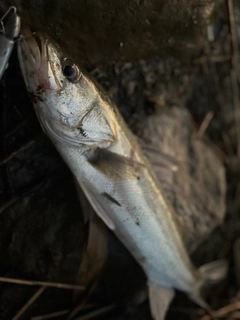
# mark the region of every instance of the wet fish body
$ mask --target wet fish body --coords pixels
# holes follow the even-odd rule
[[[61,50],[42,37],[28,36],[19,41],[19,57],[21,68],[37,114],[43,129],[52,141],[76,178],[96,212],[125,245],[145,271],[148,279],[152,313],[156,319],[163,319],[167,307],[173,296],[173,289],[178,289],[185,292],[196,302],[207,309],[206,303],[201,299],[200,290],[206,279],[220,270],[219,277],[223,274],[223,264],[217,264],[212,268],[206,268],[202,271],[195,269],[191,262],[181,239],[172,209],[166,201],[160,185],[141,149],[135,137],[128,128],[115,106],[101,88],[82,70],[71,60],[65,57]]]
[[[17,16],[15,7],[10,7],[8,10],[1,19],[0,22],[0,80],[4,72],[7,67],[8,61],[13,48],[16,37],[19,35],[20,29],[20,18]]]

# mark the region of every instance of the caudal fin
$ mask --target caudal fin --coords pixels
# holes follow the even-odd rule
[[[222,259],[223,260],[217,260],[204,265],[199,268],[200,273],[201,273],[203,278],[206,285],[212,285],[216,284],[225,278],[227,274],[228,270],[228,264],[226,260]]]
[[[203,308],[210,314],[214,313],[213,312],[213,311],[207,303],[202,299],[200,291],[201,291],[201,287],[208,286],[216,284],[225,278],[227,274],[228,270],[228,264],[226,260],[218,260],[211,262],[200,267],[199,270],[202,276],[202,283],[200,287],[198,287],[196,291],[191,294],[190,293],[190,298],[196,303]]]
[[[174,296],[174,289],[161,286],[152,282],[148,283],[149,292],[149,296],[150,306],[152,317],[156,320],[164,320],[169,307],[172,300]]]
[[[201,266],[199,270],[202,275],[202,285],[197,286],[195,292],[190,293],[190,298],[203,308],[209,313],[212,314],[212,310],[209,306],[202,298],[200,292],[200,287],[204,284],[208,285],[212,285],[217,283],[225,278],[227,274],[228,269],[228,265],[226,260],[218,260]],[[174,289],[161,286],[152,282],[148,283],[149,290],[149,294],[150,306],[152,317],[156,320],[164,320],[169,307],[172,300],[174,296]]]

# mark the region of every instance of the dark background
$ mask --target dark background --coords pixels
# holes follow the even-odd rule
[[[232,63],[232,57],[235,53],[229,20],[231,16],[227,1],[219,1],[215,9],[211,1],[190,0],[168,1],[153,0],[143,1],[2,1],[0,7],[3,13],[9,5],[15,5],[24,23],[28,24],[36,31],[40,31],[58,43],[65,52],[88,70],[103,86],[115,102],[134,133],[142,137],[151,117],[155,118],[161,113],[166,114],[175,107],[188,109],[193,119],[191,123],[197,130],[207,114],[212,111],[214,116],[207,129],[206,134],[211,142],[208,148],[215,153],[226,169],[227,197],[221,200],[226,206],[224,223],[219,223],[223,218],[223,209],[213,211],[213,219],[209,222],[200,209],[189,215],[189,222],[193,221],[192,216],[203,215],[200,230],[190,223],[189,233],[200,235],[192,247],[199,245],[192,258],[197,265],[219,258],[227,258],[230,265],[229,277],[218,286],[207,290],[207,299],[216,310],[237,300],[240,268],[238,239],[240,234],[239,211],[239,167],[237,130],[239,121],[234,111],[238,104],[238,63]],[[0,118],[0,150],[1,154],[0,167],[0,276],[24,279],[70,283],[75,282],[88,238],[88,224],[84,223],[82,213],[84,208],[80,206],[71,174],[40,128],[24,85],[15,50],[0,86],[1,111]],[[108,305],[113,306],[113,311],[95,319],[140,319],[144,320],[151,319],[146,298],[145,278],[138,266],[114,235],[108,232],[108,258],[93,296],[85,301],[87,305],[94,304],[93,308],[82,312],[90,317],[90,312]],[[21,319],[28,319],[32,317],[62,310],[72,310],[74,305],[71,291],[56,289],[47,289],[37,301],[24,313]],[[39,288],[2,283],[0,287],[0,309],[1,319],[11,319]],[[201,319],[204,314],[182,294],[178,294],[168,314],[168,319]],[[235,25],[239,44],[240,30],[240,7],[238,1],[233,1]],[[171,119],[177,129],[171,137],[183,134],[181,128],[188,126],[187,122],[180,126],[176,116]],[[207,36],[207,26],[210,22],[215,36],[215,42],[209,42]],[[198,194],[190,194],[185,200],[185,205],[190,204],[193,197],[198,198]],[[168,147],[169,153],[177,147],[170,143]],[[218,198],[212,193],[210,198],[217,203]],[[183,145],[189,150],[190,142],[184,141]],[[184,198],[179,185],[179,197]],[[224,319],[230,319],[230,315],[226,314]],[[67,319],[60,316],[55,319]]]

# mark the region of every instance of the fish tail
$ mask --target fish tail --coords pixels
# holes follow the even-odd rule
[[[206,264],[200,267],[199,270],[201,281],[199,282],[197,287],[194,293],[192,293],[189,295],[191,299],[192,300],[204,309],[210,314],[213,314],[214,312],[211,308],[204,300],[201,296],[201,289],[206,286],[208,286],[215,285],[226,277],[228,269],[228,264],[226,260],[222,259],[223,260],[217,260]]]
[[[228,264],[226,260],[222,259],[221,260],[217,260],[206,264],[200,267],[199,270],[200,273],[204,282],[204,284],[208,285],[212,285],[216,284],[225,278],[227,274],[228,270]]]
[[[217,283],[226,277],[228,269],[228,265],[226,260],[218,260],[204,265],[199,268],[200,280],[197,284],[194,290],[189,295],[192,301],[193,301],[208,312],[209,314],[213,314],[214,312],[208,304],[204,300],[201,296],[201,289],[206,285],[212,285]],[[156,320],[164,320],[167,312],[169,308],[171,302],[174,296],[174,289],[161,286],[153,282],[149,281],[148,286],[149,290],[149,294],[150,306],[152,317]]]

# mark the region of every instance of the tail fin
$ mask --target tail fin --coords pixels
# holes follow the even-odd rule
[[[227,274],[228,270],[228,264],[226,260],[217,260],[212,262],[211,262],[200,267],[199,271],[202,276],[201,278],[202,278],[201,284],[196,290],[194,293],[190,294],[190,298],[196,303],[203,308],[210,314],[214,313],[213,312],[213,311],[207,303],[202,299],[200,291],[201,291],[201,287],[205,285],[207,286],[216,284],[225,278]]]
[[[152,282],[148,283],[149,290],[149,294],[150,306],[152,317],[156,320],[164,320],[169,307],[171,302],[174,297],[174,289],[161,286]]]
[[[217,283],[226,277],[228,269],[228,265],[226,260],[217,260],[202,266],[201,266],[199,270],[202,275],[202,280],[200,285],[198,284],[195,291],[191,295],[190,293],[190,298],[200,306],[206,310],[210,314],[212,314],[212,310],[209,306],[201,297],[200,293],[200,289],[201,284],[212,285]],[[152,282],[148,282],[149,291],[149,295],[150,305],[152,317],[156,320],[164,320],[169,307],[172,300],[174,296],[174,289],[161,286]]]
[[[222,259],[223,260],[217,260],[210,263],[204,265],[199,268],[200,273],[201,273],[204,280],[204,283],[207,285],[213,285],[219,282],[225,278],[227,274],[228,270],[228,264],[226,260]]]

